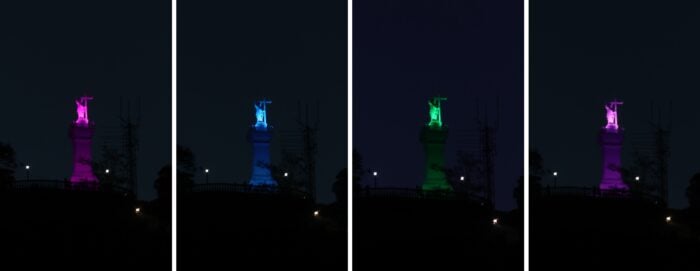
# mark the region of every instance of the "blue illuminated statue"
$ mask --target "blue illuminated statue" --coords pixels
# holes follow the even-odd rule
[[[271,101],[267,100],[263,100],[256,102],[254,105],[256,112],[256,121],[255,126],[256,130],[267,130],[267,125],[266,106],[267,104],[271,104]]]
[[[250,185],[259,188],[273,189],[277,186],[277,182],[272,177],[270,169],[270,144],[272,136],[272,126],[268,126],[266,113],[266,109],[267,104],[271,104],[271,101],[265,100],[255,102],[255,112],[256,122],[248,134],[248,139],[251,143],[253,148],[253,168],[251,178],[249,182]]]

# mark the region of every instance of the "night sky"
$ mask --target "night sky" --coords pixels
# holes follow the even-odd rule
[[[626,140],[623,149],[623,168],[631,159],[632,139],[649,132],[650,106],[652,102],[666,106],[672,100],[674,112],[663,111],[662,118],[667,122],[672,117],[669,194],[671,207],[685,207],[687,203],[684,193],[691,175],[700,171],[696,156],[700,151],[700,112],[696,109],[700,97],[697,77],[700,72],[700,37],[697,33],[700,26],[700,4],[692,1],[615,1],[585,1],[579,2],[531,0],[530,49],[531,73],[530,102],[530,146],[540,151],[546,168],[559,171],[558,185],[593,186],[599,183],[601,171],[600,149],[597,142],[597,132],[605,123],[604,103],[614,97],[624,101],[621,111],[620,121],[625,130]],[[545,184],[552,183],[551,177],[546,177]]]
[[[0,90],[2,94],[0,141],[8,142],[16,149],[18,162],[31,164],[31,178],[62,180],[69,177],[72,171],[71,144],[68,134],[69,123],[77,118],[74,99],[86,92],[96,98],[89,104],[89,120],[96,122],[96,133],[93,142],[93,158],[98,160],[101,143],[119,135],[119,98],[141,101],[140,159],[138,163],[139,197],[150,200],[156,196],[153,183],[160,168],[170,162],[170,99],[171,95],[170,62],[170,1],[127,1],[16,1],[3,1],[0,5]],[[25,173],[22,167],[16,174],[17,179],[24,179]]]
[[[450,130],[446,147],[447,166],[455,164],[458,149],[474,150],[478,138],[465,136],[476,132],[476,104],[479,103],[482,117],[487,106],[490,120],[494,120],[496,115],[496,99],[500,97],[500,126],[496,139],[497,150],[496,165],[496,208],[504,210],[515,208],[513,193],[517,180],[523,171],[523,45],[522,3],[518,1],[456,1],[452,0],[434,1],[397,1],[355,0],[353,4],[354,103],[353,144],[363,157],[364,167],[379,170],[378,184],[382,186],[414,188],[423,182],[425,172],[423,147],[419,141],[420,130],[428,120],[428,98],[439,94],[449,99],[443,105],[443,120]],[[367,173],[363,184],[372,184],[372,178]]]
[[[178,144],[191,148],[195,155],[198,165],[210,169],[209,182],[248,183],[252,169],[252,148],[246,140],[246,133],[255,120],[253,102],[265,98],[273,101],[268,107],[268,123],[277,131],[271,146],[272,163],[278,162],[281,156],[281,135],[283,131],[298,131],[297,116],[297,103],[320,104],[320,119],[318,136],[317,179],[318,201],[327,203],[335,200],[330,188],[337,173],[347,166],[347,6],[343,1],[179,1],[178,6]],[[195,176],[196,183],[204,182],[203,172]]]

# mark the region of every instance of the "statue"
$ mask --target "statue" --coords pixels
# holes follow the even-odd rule
[[[93,97],[86,96],[82,96],[80,99],[75,101],[77,107],[77,111],[78,119],[74,122],[77,124],[85,125],[89,124],[88,113],[88,101],[93,99]]]
[[[443,101],[447,99],[443,97],[434,97],[428,101],[429,106],[429,110],[430,120],[428,124],[428,126],[435,127],[442,127],[441,110],[441,101]]]
[[[618,106],[623,104],[623,102],[619,102],[615,100],[610,102],[605,105],[606,113],[607,125],[604,127],[609,130],[616,130],[619,128],[618,115]]]
[[[256,114],[256,122],[255,126],[256,128],[260,128],[267,129],[266,107],[267,104],[271,104],[271,101],[266,100],[262,100],[255,103],[254,106],[256,111],[255,116]]]

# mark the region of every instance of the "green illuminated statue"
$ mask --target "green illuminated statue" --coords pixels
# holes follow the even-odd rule
[[[443,97],[435,97],[428,101],[429,106],[430,122],[429,120],[428,126],[436,128],[442,128],[441,107],[441,101],[445,101],[447,99]]]
[[[430,120],[428,124],[422,128],[420,139],[425,149],[426,161],[426,168],[425,179],[422,185],[423,191],[452,191],[452,187],[447,180],[445,173],[444,147],[447,139],[447,128],[443,126],[441,102],[448,100],[443,97],[435,97],[428,100],[429,108]]]

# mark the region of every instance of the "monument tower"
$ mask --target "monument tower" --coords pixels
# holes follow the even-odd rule
[[[421,189],[428,191],[443,190],[451,191],[452,187],[447,181],[444,170],[444,147],[447,137],[447,127],[443,125],[442,119],[441,102],[447,99],[443,97],[434,97],[428,101],[430,120],[422,129],[420,137],[421,142],[424,146],[426,157],[426,175]]]
[[[270,169],[270,143],[272,136],[272,126],[269,126],[267,122],[266,109],[267,104],[271,104],[271,101],[265,100],[256,102],[254,105],[255,109],[256,122],[249,131],[248,135],[248,139],[251,143],[253,147],[253,166],[252,175],[249,184],[253,186],[277,186],[277,182],[272,177]]]
[[[82,185],[95,186],[98,181],[92,170],[92,155],[91,150],[92,138],[94,134],[94,122],[90,122],[88,116],[88,101],[92,100],[94,97],[82,96],[80,99],[75,101],[77,108],[78,119],[71,123],[69,135],[71,139],[73,148],[73,172],[70,180],[72,185]]]
[[[621,152],[623,140],[623,129],[619,126],[618,115],[619,106],[624,102],[614,101],[609,102],[605,105],[607,122],[606,126],[601,128],[599,135],[599,143],[601,147],[603,167],[601,181],[599,187],[601,191],[618,190],[628,190],[628,186],[623,182],[621,174]]]

